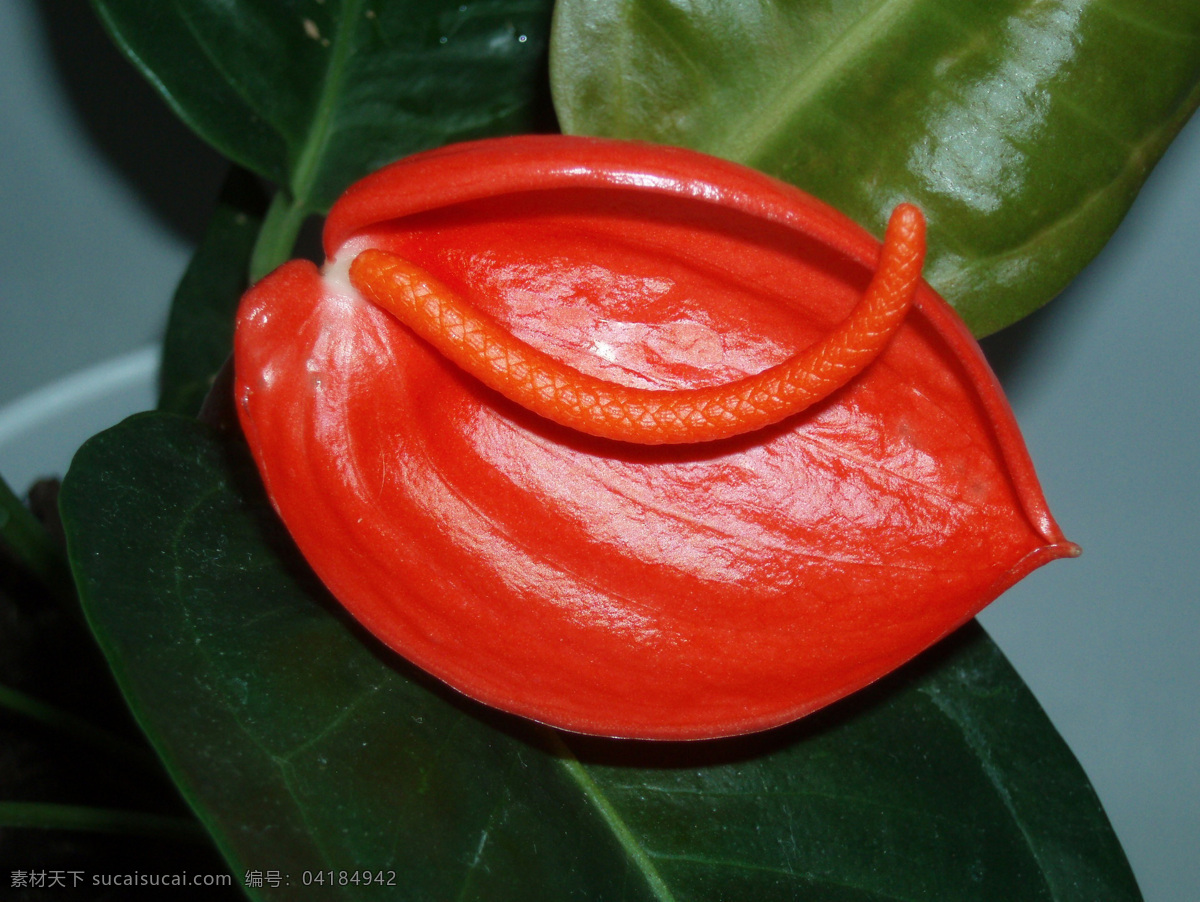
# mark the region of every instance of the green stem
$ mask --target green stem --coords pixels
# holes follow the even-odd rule
[[[280,190],[274,196],[266,214],[251,256],[249,276],[251,283],[256,282],[289,259],[307,215],[302,203],[294,200],[286,191]]]
[[[142,765],[157,769],[160,765],[156,757],[147,750],[112,733],[78,716],[32,697],[10,687],[0,684],[0,706],[58,731],[67,736],[103,751],[120,760],[132,759]]]
[[[362,0],[347,0],[342,5],[329,63],[304,143],[299,150],[290,182],[290,192],[279,191],[273,200],[265,218],[251,261],[250,278],[253,284],[290,258],[301,228],[310,209],[311,198],[333,130],[334,115],[346,72],[353,56],[355,30],[362,19]]]
[[[0,477],[0,543],[7,547],[21,565],[60,599],[73,598],[73,586],[64,554],[43,526],[25,506],[4,480]]]
[[[121,834],[131,834],[154,838],[163,837],[172,839],[194,841],[207,841],[208,836],[199,822],[190,819],[131,811],[52,803],[0,801],[0,828],[28,828],[66,830]]]

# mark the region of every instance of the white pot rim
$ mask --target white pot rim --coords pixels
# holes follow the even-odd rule
[[[79,445],[92,435],[114,424],[130,414],[154,407],[160,352],[158,345],[149,345],[107,360],[49,383],[0,408],[0,474],[19,495],[34,481],[44,476],[62,476]]]

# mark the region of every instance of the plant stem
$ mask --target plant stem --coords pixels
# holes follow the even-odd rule
[[[52,803],[0,801],[0,828],[26,828],[67,830],[136,835],[192,841],[207,841],[208,835],[199,822],[190,819],[139,812]]]
[[[63,709],[39,700],[11,687],[0,684],[0,706],[58,731],[69,737],[103,751],[120,760],[131,759],[144,766],[159,768],[158,759],[147,750]]]
[[[64,554],[43,526],[25,506],[4,479],[0,476],[0,543],[7,547],[17,561],[47,588],[61,599],[73,598],[73,586]]]
[[[273,199],[263,224],[250,264],[250,282],[254,283],[290,258],[300,230],[310,208],[310,202],[333,129],[333,118],[349,62],[353,55],[355,28],[362,18],[362,0],[347,0],[342,5],[329,65],[307,134],[297,158],[290,183],[291,192],[280,190]]]
[[[280,190],[274,196],[266,214],[251,257],[249,273],[251,284],[257,281],[290,258],[301,228],[308,215],[302,204],[292,199],[288,192]]]

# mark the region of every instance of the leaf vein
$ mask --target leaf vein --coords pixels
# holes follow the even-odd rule
[[[654,897],[662,902],[675,902],[675,896],[659,873],[647,851],[617,810],[560,735],[547,729],[546,733],[557,761],[580,788],[612,831],[618,842],[643,875]]]
[[[747,104],[741,122],[727,131],[719,146],[709,152],[725,158],[753,166],[758,153],[770,144],[795,118],[797,111],[814,100],[822,88],[831,83],[842,73],[850,69],[855,59],[868,53],[870,47],[884,40],[889,31],[915,4],[915,0],[878,0],[871,8],[862,14],[811,61],[801,65],[798,71],[779,81],[787,87],[759,105]]]

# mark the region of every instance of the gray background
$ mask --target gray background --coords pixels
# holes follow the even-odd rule
[[[1200,119],[1189,126],[1163,160],[1110,245],[1065,294],[1044,311],[985,344],[1008,390],[1055,515],[1086,555],[1042,569],[996,602],[981,618],[1030,685],[1092,778],[1149,901],[1200,901],[1200,566],[1198,562],[1200,403],[1200,126]],[[148,345],[161,335],[169,297],[212,204],[223,165],[179,125],[109,47],[83,2],[5,0],[0,39],[0,407],[65,374]],[[92,415],[106,422],[119,414],[93,408]]]

